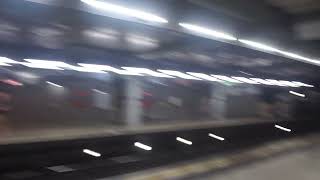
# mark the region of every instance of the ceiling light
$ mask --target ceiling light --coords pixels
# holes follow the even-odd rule
[[[277,80],[271,79],[266,79],[266,81],[268,81],[278,86],[285,86],[283,87],[289,86],[285,83],[283,83]]]
[[[19,62],[13,60],[5,57],[0,57],[0,66],[12,66],[9,64],[18,64]]]
[[[211,133],[210,133],[207,135],[213,138],[217,139],[221,141],[222,141],[226,140],[224,138]]]
[[[99,73],[107,73],[105,72],[104,71],[93,68],[88,67],[84,67],[70,66],[69,68],[76,71],[83,72]]]
[[[244,83],[240,81],[226,76],[218,75],[210,75],[216,78],[221,79],[221,80],[233,83]]]
[[[189,30],[197,32],[204,35],[210,36],[216,38],[224,39],[229,40],[233,40],[233,41],[237,40],[237,38],[233,36],[226,33],[217,31],[203,27],[196,25],[185,23],[179,23],[179,25]]]
[[[254,75],[243,71],[239,71],[239,72],[250,76],[254,76]]]
[[[298,85],[289,81],[281,80],[279,80],[279,82],[288,86],[293,87],[300,87],[300,85]]]
[[[74,66],[61,61],[51,61],[47,60],[29,59],[23,59],[28,62],[25,62],[19,63],[28,67],[34,68],[49,69],[61,70],[68,69],[77,71],[82,72],[86,72],[103,73],[107,73],[92,67],[84,67]]]
[[[93,89],[91,90],[97,93],[104,94],[106,94],[104,95],[108,94],[108,93],[101,91],[97,89]]]
[[[184,139],[180,137],[176,137],[176,140],[183,143],[188,145],[192,145],[192,142],[188,140]]]
[[[252,84],[260,84],[260,83],[249,79],[244,77],[233,77],[232,75],[232,78],[240,81],[245,83]]]
[[[280,51],[278,49],[264,44],[248,40],[242,39],[237,40],[252,47],[263,50],[276,52]]]
[[[302,56],[298,54],[293,53],[284,51],[280,51],[278,52],[286,56],[293,58],[302,60],[312,63],[319,65],[320,63],[320,61],[318,60],[313,59],[306,57]]]
[[[293,91],[289,91],[289,93],[300,97],[305,97],[305,94],[299,93]]]
[[[314,85],[311,85],[300,82],[294,81],[291,82],[299,86],[310,87],[314,87]]]
[[[283,51],[279,51],[279,53],[283,54],[283,55],[297,59],[308,61],[314,61],[312,59],[305,57],[302,56],[294,53]]]
[[[87,149],[83,149],[83,152],[92,156],[96,157],[100,157],[102,155],[100,153]]]
[[[69,67],[70,65],[61,61],[50,61],[46,60],[30,59],[23,59],[28,62],[23,62],[19,63],[21,64],[28,67],[33,68],[47,69],[60,70],[65,70],[60,67]]]
[[[94,0],[81,0],[82,2],[87,4],[98,9],[99,9],[113,13],[114,13],[127,16],[136,18],[142,20],[152,22],[162,23],[166,23],[169,22],[165,19],[156,15],[139,10],[133,9],[132,9],[118,5],[100,1]]]
[[[274,127],[284,131],[291,132],[291,129],[286,128],[278,125],[274,125],[276,126]]]
[[[0,62],[0,66],[12,66],[12,65]]]
[[[139,142],[135,142],[134,145],[135,146],[142,149],[149,151],[152,150],[152,147],[141,143]]]
[[[156,77],[174,78],[174,77],[161,73],[154,71],[153,71],[149,69],[144,68],[128,67],[122,67],[122,68],[131,72],[141,74],[145,74]]]
[[[192,76],[178,71],[168,70],[156,70],[158,71],[169,75],[174,76],[185,79],[196,80],[202,80],[198,78]]]
[[[58,87],[62,88],[63,86],[57,84],[49,81],[46,81],[46,83],[56,87]]]
[[[58,67],[50,64],[38,64],[30,63],[22,62],[21,64],[28,67],[33,68],[44,69],[59,70],[65,70],[63,69]]]
[[[265,79],[255,78],[249,78],[252,80],[265,85],[276,85],[276,84],[269,81],[263,80]]]
[[[134,72],[132,72],[125,70],[118,69],[107,65],[90,64],[88,64],[78,63],[78,65],[88,68],[94,69],[102,71],[106,71],[113,72],[117,74],[124,75],[129,75],[142,76],[141,74]]]
[[[189,74],[198,78],[199,78],[210,81],[218,81],[216,82],[222,81],[216,78],[203,73],[188,72],[186,73]]]

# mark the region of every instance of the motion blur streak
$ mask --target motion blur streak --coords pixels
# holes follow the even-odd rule
[[[12,66],[10,64],[6,64],[8,63],[15,64],[20,62],[18,62],[13,60],[5,57],[0,57],[0,66]]]
[[[129,75],[142,76],[142,75],[136,72],[129,71],[125,70],[118,69],[107,65],[91,64],[88,64],[78,63],[78,65],[88,68],[97,69],[95,70],[103,71],[107,71],[122,75]]]
[[[97,89],[92,89],[92,91],[102,94],[108,94],[108,93],[101,91]]]
[[[184,79],[197,80],[201,80],[201,79],[194,77],[178,71],[168,70],[157,70],[160,72],[173,76],[179,77]]]
[[[188,145],[192,145],[192,142],[188,140],[184,139],[180,137],[177,137],[176,140],[183,143]]]
[[[289,91],[289,93],[290,93],[297,96],[304,97],[305,97],[305,94],[299,93],[293,91]]]
[[[17,81],[10,79],[4,79],[6,80],[1,80],[1,82],[14,86],[23,86],[23,84]]]
[[[106,65],[92,64],[78,63],[79,66],[75,66],[61,61],[55,61],[32,59],[23,59],[28,62],[20,62],[12,60],[8,58],[2,57],[0,60],[0,65],[11,66],[10,64],[18,64],[26,66],[32,68],[36,68],[54,70],[72,70],[82,72],[107,73],[104,71],[113,72],[121,75],[125,75],[142,76],[147,75],[157,77],[169,78],[173,78],[177,77],[190,80],[197,80],[220,81],[224,81],[232,83],[239,83],[260,84],[280,86],[287,87],[315,87],[311,85],[300,82],[295,81],[289,82],[291,81],[268,79],[265,80],[257,78],[250,78],[250,79],[243,77],[229,77],[221,75],[209,75],[201,73],[190,72],[184,73],[179,71],[169,70],[156,70],[160,72],[158,72],[148,69],[144,68],[132,67],[121,67],[124,69],[119,69]]]
[[[134,145],[135,146],[142,149],[149,151],[152,150],[152,147],[149,146],[141,143],[139,142],[135,142]]]
[[[101,154],[91,150],[87,149],[83,149],[83,152],[92,156],[96,157],[100,157],[101,155]]]
[[[100,9],[106,11],[123,15],[137,18],[145,21],[161,23],[165,23],[169,22],[165,19],[156,15],[138,10],[132,9],[125,7],[109,3],[95,0],[81,0],[82,2],[87,4],[98,9]]]
[[[252,84],[261,84],[258,82],[256,82],[247,78],[243,77],[236,77],[232,76],[232,78],[243,82],[245,83]]]
[[[273,83],[259,78],[249,78],[252,80],[265,85],[277,85]]]
[[[23,59],[28,62],[27,63],[23,62],[19,63],[21,64],[28,67],[35,68],[45,69],[60,70],[64,70],[64,69],[60,67],[70,67],[70,65],[61,61],[50,61],[46,60],[30,59]]]
[[[221,32],[220,32],[210,29],[196,25],[191,24],[187,23],[179,23],[179,25],[189,30],[194,31],[198,33],[202,34],[216,38],[224,39],[228,40],[232,40],[233,41],[237,40],[237,38],[231,35]]]
[[[285,83],[281,83],[280,81],[272,79],[266,79],[266,81],[270,82],[278,86],[282,86],[286,87],[289,86]]]
[[[173,78],[174,78],[174,77],[161,73],[153,71],[149,69],[144,68],[128,67],[121,67],[124,69],[129,71],[130,72],[141,74],[147,74],[151,76],[158,77]]]
[[[214,77],[228,82],[235,83],[244,83],[240,81],[226,76],[220,75],[211,75]]]
[[[302,60],[313,63],[320,64],[320,61],[314,60],[310,58],[299,55],[294,53],[284,51],[280,51],[278,52],[286,56],[293,58]]]
[[[188,72],[186,73],[189,74],[198,78],[199,78],[210,81],[222,81],[218,79],[208,75],[202,73]]]
[[[296,84],[289,81],[281,80],[279,80],[279,82],[285,85],[292,87],[298,87],[300,86]]]
[[[314,85],[306,84],[301,82],[293,81],[292,80],[293,83],[299,86],[310,87],[314,87]]]
[[[256,48],[268,51],[278,52],[279,50],[276,48],[266,45],[265,45],[261,43],[256,42],[242,39],[237,40],[243,43],[253,47]]]
[[[217,139],[221,141],[222,141],[226,140],[224,138],[211,133],[208,134],[208,135],[213,138]]]
[[[49,81],[46,81],[46,83],[52,85],[56,87],[62,88],[63,86],[57,84]]]
[[[286,128],[279,125],[275,125],[275,128],[277,128],[284,131],[291,132],[291,129]]]

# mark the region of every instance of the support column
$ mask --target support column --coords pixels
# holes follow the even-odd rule
[[[226,86],[219,84],[213,84],[211,87],[211,98],[210,103],[211,107],[211,117],[218,120],[222,120],[225,119],[226,115],[225,117],[227,94],[227,90]]]
[[[142,96],[143,92],[141,82],[139,82],[139,80],[132,78],[128,78],[127,80],[126,78],[125,95],[125,121],[128,126],[136,126],[141,124],[142,122],[142,115],[143,111],[141,101]]]

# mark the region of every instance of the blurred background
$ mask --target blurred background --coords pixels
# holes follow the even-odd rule
[[[295,164],[290,157],[304,163],[299,167],[286,167],[287,172],[293,172],[297,169],[311,166],[310,173],[305,172],[306,176],[289,176],[279,173],[273,178],[294,179],[315,179],[319,176],[314,168],[318,162],[308,156],[317,156],[319,123],[320,45],[320,2],[314,0],[252,1],[248,0],[234,1],[210,0],[67,0],[1,0],[0,8],[0,178],[7,179],[96,179],[102,178],[121,179],[154,179],[153,175],[159,179],[212,179],[216,178],[261,179],[272,171],[268,166]],[[246,165],[253,160],[269,158],[277,154],[299,149],[306,149],[313,146],[315,150],[280,156],[280,161],[257,170]],[[249,172],[227,177],[214,177],[216,170],[227,169],[240,164],[246,166]],[[125,173],[173,165],[175,173],[162,168],[159,173],[153,170],[129,176]],[[191,174],[185,173],[180,176],[182,169],[189,169]],[[189,167],[184,167],[186,161],[191,162]],[[235,153],[245,153],[238,158]]]

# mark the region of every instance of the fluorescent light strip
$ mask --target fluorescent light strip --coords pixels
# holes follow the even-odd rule
[[[100,153],[87,149],[83,149],[83,152],[92,156],[96,157],[100,157],[102,155]]]
[[[281,80],[279,80],[279,82],[288,86],[293,87],[300,87],[300,86],[296,84],[289,81]]]
[[[0,61],[0,66],[12,66],[12,65],[1,62]]]
[[[0,66],[13,66],[9,64],[18,64],[21,62],[15,61],[14,60],[4,57],[0,57]]]
[[[23,62],[19,63],[21,64],[28,67],[33,68],[45,69],[60,70],[64,70],[64,69],[60,67],[67,67],[72,66],[68,64],[61,61],[51,61],[47,60],[29,59],[23,59],[28,62]]]
[[[232,40],[233,41],[237,40],[237,38],[233,36],[226,33],[220,32],[207,28],[192,24],[186,23],[179,23],[180,27],[181,25],[182,27],[195,32],[216,38],[224,39],[228,40]]]
[[[317,60],[302,56],[298,54],[293,53],[285,51],[280,51],[278,52],[286,56],[293,58],[302,60],[313,63],[318,65],[320,64],[320,60]]]
[[[291,132],[291,129],[286,128],[279,125],[275,125],[275,128],[277,128],[284,131]]]
[[[143,68],[129,67],[121,67],[124,69],[130,72],[141,74],[145,74],[156,77],[172,78],[176,78],[165,74],[150,70],[150,69]]]
[[[43,69],[58,70],[65,70],[63,69],[58,67],[50,64],[37,64],[25,62],[23,62],[19,64],[32,68]]]
[[[202,80],[198,78],[192,76],[178,71],[168,70],[156,70],[158,71],[172,76],[179,77],[184,79],[195,80]]]
[[[104,72],[104,71],[89,67],[79,67],[70,65],[70,67],[67,67],[70,69],[81,72],[85,72],[96,73],[106,73],[108,72]]]
[[[299,93],[293,91],[289,91],[289,93],[300,97],[305,97],[305,94]]]
[[[78,65],[88,68],[90,68],[102,71],[107,71],[122,75],[131,75],[138,76],[142,76],[144,75],[135,72],[124,70],[119,69],[106,65],[90,64],[78,63]]]
[[[284,51],[280,51],[278,52],[289,57],[291,57],[297,59],[308,61],[314,61],[312,59],[305,57],[302,56],[294,53]]]
[[[62,88],[64,86],[59,85],[49,81],[46,81],[47,84],[53,85],[53,86]]]
[[[236,77],[232,76],[232,78],[240,81],[245,83],[252,84],[260,84],[260,83],[249,79],[244,77]]]
[[[84,67],[74,66],[61,61],[50,61],[46,60],[30,59],[24,59],[30,63],[20,63],[26,66],[36,68],[48,69],[65,70],[62,68],[69,69],[81,72],[86,72],[103,73],[107,73],[105,72],[92,67]]]
[[[314,87],[314,85],[311,85],[300,82],[294,81],[291,82],[299,86],[310,87]]]
[[[237,40],[242,43],[246,44],[255,48],[260,49],[267,51],[276,52],[289,57],[302,60],[316,64],[320,64],[320,60],[317,60],[302,56],[301,55],[290,52],[280,50],[271,46],[266,45],[261,43],[248,40],[242,39]]]
[[[24,59],[25,61],[36,64],[48,64],[61,67],[67,67],[72,66],[68,64],[61,61],[52,60],[48,60],[32,59]]]
[[[216,78],[221,79],[221,80],[233,83],[244,83],[242,82],[237,80],[226,76],[218,75],[210,75]]]
[[[207,135],[213,138],[217,139],[221,141],[222,141],[226,140],[224,138],[211,133],[210,133]]]
[[[92,89],[92,91],[102,94],[108,94],[108,93],[101,91],[97,89]]]
[[[277,52],[279,51],[279,49],[266,45],[261,43],[248,40],[242,39],[237,40],[240,41],[240,42],[248,45],[255,48],[264,50],[268,51]]]
[[[50,69],[57,70],[63,70],[67,69],[84,72],[107,73],[104,71],[113,72],[122,75],[126,75],[143,76],[143,74],[158,77],[173,78],[177,77],[185,79],[199,80],[218,81],[225,81],[233,83],[239,83],[260,84],[281,86],[298,87],[302,86],[305,87],[315,87],[312,85],[296,81],[289,81],[269,79],[264,80],[259,78],[231,77],[224,76],[220,75],[208,75],[203,73],[187,72],[187,74],[178,71],[168,70],[156,70],[160,72],[158,72],[148,69],[144,68],[132,67],[123,67],[125,70],[115,68],[107,65],[91,64],[77,63],[81,67],[71,65],[61,61],[55,61],[32,59],[24,59],[28,62],[21,62],[15,61],[5,57],[0,57],[0,66],[12,66],[9,64],[20,64],[32,68]]]
[[[137,147],[145,150],[148,151],[152,150],[152,147],[141,143],[139,142],[135,142],[134,145],[135,146]]]
[[[254,75],[243,71],[239,71],[239,72],[250,76],[254,76]]]
[[[195,77],[210,81],[218,81],[216,82],[222,81],[216,78],[203,73],[188,72],[186,73],[189,74]]]
[[[192,142],[188,140],[184,139],[180,137],[176,137],[176,140],[183,143],[188,145],[192,145]]]
[[[286,86],[289,86],[285,83],[281,83],[280,81],[272,79],[266,79],[266,81],[268,81],[278,86],[288,87]]]
[[[265,80],[264,79],[256,78],[249,78],[252,80],[265,85],[277,85],[273,83]]]
[[[113,13],[114,13],[131,17],[137,18],[141,20],[152,22],[162,23],[166,23],[169,21],[159,16],[149,13],[145,12],[140,10],[132,9],[118,5],[100,1],[94,0],[80,0],[84,3],[86,3],[86,4],[96,8],[99,9]]]

